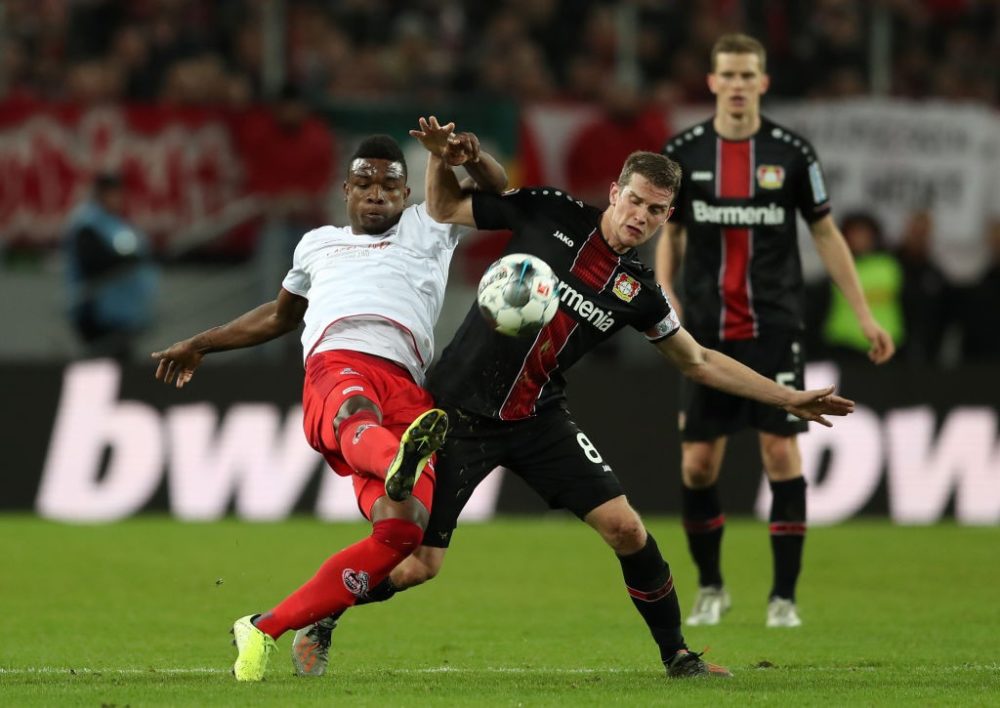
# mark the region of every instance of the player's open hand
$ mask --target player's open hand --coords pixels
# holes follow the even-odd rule
[[[165,350],[152,353],[152,358],[159,360],[155,375],[156,379],[168,384],[174,384],[177,388],[181,388],[190,381],[199,365],[204,357],[204,353],[195,347],[191,340],[184,340],[173,345]]]
[[[871,321],[861,323],[862,331],[864,335],[870,344],[870,348],[868,352],[868,356],[871,361],[877,365],[883,364],[891,359],[895,352],[895,346],[893,341],[888,332],[872,319]]]
[[[825,419],[824,415],[844,416],[854,412],[854,402],[834,394],[834,386],[823,389],[791,392],[791,400],[782,407],[788,412],[800,418],[808,421],[817,422],[827,427],[832,427],[832,423]]]
[[[442,125],[434,115],[428,118],[420,117],[418,121],[419,129],[409,131],[410,136],[416,138],[429,152],[445,159],[451,141],[454,137],[455,124],[452,122]]]

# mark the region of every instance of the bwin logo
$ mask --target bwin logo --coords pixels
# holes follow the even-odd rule
[[[553,236],[562,242],[567,246],[572,248],[575,242],[563,233],[558,230],[553,233]]]

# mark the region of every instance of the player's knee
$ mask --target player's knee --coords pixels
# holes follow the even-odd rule
[[[715,482],[718,476],[718,471],[710,451],[685,451],[682,460],[682,476],[684,484],[689,488],[698,489],[710,486]]]
[[[615,552],[621,555],[627,555],[641,550],[646,540],[646,531],[638,515],[634,511],[630,514],[619,514],[605,521],[601,529],[602,536]]]
[[[704,460],[696,459],[691,461],[685,460],[682,469],[682,475],[685,486],[692,489],[700,489],[711,486],[717,479],[717,472],[709,460]]]
[[[334,419],[333,426],[335,435],[339,436],[342,425],[347,421],[355,416],[359,415],[365,418],[371,418],[377,423],[381,423],[381,411],[375,402],[362,395],[354,395],[345,400]]]
[[[407,555],[412,554],[420,544],[423,537],[423,530],[420,525],[408,520],[396,518],[391,518],[376,522],[373,526],[372,538],[400,553]]]
[[[769,478],[777,480],[785,479],[799,475],[798,455],[792,438],[771,437],[761,440],[761,453],[764,466]]]

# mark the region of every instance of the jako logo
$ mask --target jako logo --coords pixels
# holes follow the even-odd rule
[[[569,247],[574,247],[574,241],[567,236],[563,233],[558,230],[553,233],[554,237],[562,242]]]
[[[587,299],[564,281],[560,281],[557,288],[562,304],[573,310],[585,320],[601,331],[607,331],[614,325],[615,321],[611,313],[595,306],[593,302]]]
[[[39,514],[50,519],[83,522],[111,521],[131,516],[148,506],[159,488],[165,490],[171,515],[182,520],[215,520],[233,511],[240,519],[269,521],[287,518],[317,472],[321,477],[313,511],[323,520],[358,520],[358,510],[351,477],[334,474],[304,439],[301,406],[282,407],[266,402],[235,403],[222,414],[217,404],[198,400],[160,410],[141,400],[119,400],[120,366],[110,360],[94,360],[67,365],[35,505]],[[462,516],[468,520],[492,518],[503,477],[494,473],[476,491]]]

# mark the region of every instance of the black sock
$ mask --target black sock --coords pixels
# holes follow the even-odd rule
[[[699,586],[723,586],[720,556],[725,519],[718,496],[717,486],[713,484],[701,489],[692,489],[684,486],[682,493],[682,516],[690,552],[699,570]]]
[[[806,482],[802,476],[791,480],[770,483],[773,496],[770,517],[770,535],[774,564],[773,585],[770,594],[771,598],[777,597],[794,600],[797,580],[800,572],[806,526]]]
[[[625,556],[618,555],[626,586],[635,606],[643,618],[659,648],[662,660],[667,661],[680,649],[686,648],[682,634],[680,609],[669,567],[663,558],[653,537],[648,534],[645,546],[636,553]]]
[[[374,587],[369,589],[366,593],[358,598],[353,606],[356,606],[379,602],[383,602],[392,598],[397,593],[403,590],[396,587],[391,581],[390,577],[386,577],[383,581]],[[344,609],[329,616],[337,622],[347,609]]]

